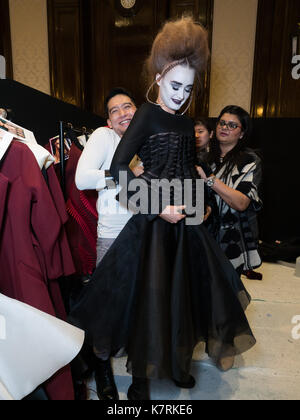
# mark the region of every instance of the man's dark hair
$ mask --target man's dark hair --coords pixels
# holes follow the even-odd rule
[[[112,98],[118,95],[124,95],[129,97],[135,106],[135,100],[132,94],[128,91],[121,87],[115,87],[110,91],[106,97],[105,102],[105,108],[107,116],[109,116],[108,103]]]

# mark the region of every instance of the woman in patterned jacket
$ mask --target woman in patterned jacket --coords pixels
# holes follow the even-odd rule
[[[253,270],[261,265],[261,261],[258,251],[258,238],[257,213],[261,208],[262,204],[258,192],[259,185],[261,181],[261,160],[252,150],[247,148],[247,143],[251,130],[251,120],[249,114],[240,107],[231,105],[224,108],[217,119],[216,133],[210,144],[210,151],[206,157],[213,170],[213,176],[207,177],[201,167],[197,167],[199,174],[206,180],[207,184],[215,193],[219,209],[220,223],[220,230],[218,236],[218,242],[240,276],[244,272]]]

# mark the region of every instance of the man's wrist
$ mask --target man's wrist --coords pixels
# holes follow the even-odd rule
[[[116,183],[112,175],[111,175],[110,171],[106,170],[104,171],[105,179],[105,185],[107,189],[115,189],[116,187]]]

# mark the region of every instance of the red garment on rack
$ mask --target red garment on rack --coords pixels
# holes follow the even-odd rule
[[[64,223],[66,219],[66,209],[62,207],[61,198],[57,197],[53,200],[55,194],[59,194],[52,176],[52,170],[48,171],[49,177],[49,189],[34,156],[27,146],[14,140],[8,150],[0,169],[0,205],[2,217],[0,219],[0,292],[11,298],[19,300],[51,315],[64,319],[66,315],[57,279],[62,276],[72,274],[74,269],[64,231]],[[45,385],[49,398],[53,400],[74,400],[74,393],[70,368],[67,366],[55,374]],[[22,353],[20,348],[20,358]]]
[[[1,230],[2,222],[4,214],[5,208],[5,200],[7,192],[8,184],[8,179],[0,173],[0,204],[1,202],[0,209],[0,236],[1,234]]]
[[[75,184],[75,177],[78,161],[82,153],[76,144],[72,143],[69,154],[69,158],[65,162],[65,191],[66,201],[65,205],[69,218],[65,226],[77,275],[79,277],[92,274],[96,266],[97,225],[98,219],[98,215],[96,206],[98,197],[98,192],[93,190],[87,191],[79,191]],[[53,171],[58,179],[58,184],[60,181],[60,164],[55,164]],[[50,146],[46,144],[46,149],[50,152]]]
[[[48,187],[52,197],[54,203],[61,221],[61,224],[65,227],[61,231],[58,243],[60,248],[60,253],[63,258],[61,260],[61,268],[64,276],[68,276],[74,274],[75,270],[74,264],[70,247],[71,245],[67,237],[66,228],[69,222],[69,217],[66,208],[65,200],[63,195],[53,164],[47,171],[48,183]]]
[[[75,175],[78,162],[82,152],[73,142],[70,151],[69,158],[66,165],[66,172],[65,176],[66,182],[66,196],[67,198],[66,205],[69,218],[66,228],[76,269],[76,273],[80,276],[85,275],[91,275],[96,267],[97,222],[98,216],[96,205],[99,194],[95,191],[79,191],[75,184]]]

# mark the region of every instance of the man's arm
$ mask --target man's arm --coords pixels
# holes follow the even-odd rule
[[[80,190],[96,190],[98,191],[106,187],[105,176],[105,170],[101,169],[107,157],[107,153],[109,152],[109,136],[107,130],[109,129],[99,128],[91,136],[86,145],[78,162],[75,179],[76,186]]]

